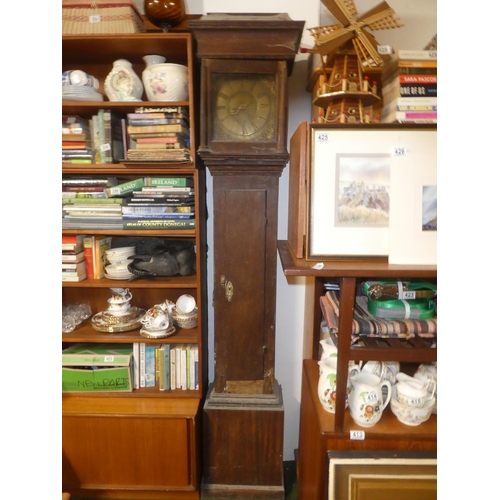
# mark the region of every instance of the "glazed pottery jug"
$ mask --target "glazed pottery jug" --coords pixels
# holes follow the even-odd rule
[[[144,90],[144,88],[141,80],[132,68],[132,64],[127,60],[123,59],[114,61],[112,70],[106,77],[104,85],[106,95],[110,101],[141,101]]]
[[[319,341],[322,348],[321,360],[330,357],[337,357],[337,348],[331,339],[332,338],[327,338]]]
[[[337,357],[326,357],[318,362],[319,368],[319,378],[317,391],[320,402],[325,410],[331,413],[335,413],[336,393],[337,363]],[[356,365],[350,367],[350,374],[359,373],[359,367]],[[347,397],[346,399],[345,405],[347,408]]]
[[[364,427],[373,427],[380,419],[384,410],[389,403],[391,398],[392,387],[389,381],[382,381],[379,376],[364,372],[349,376],[350,384],[348,398],[349,410],[352,418],[357,425]],[[387,394],[384,398],[382,388],[386,388]]]

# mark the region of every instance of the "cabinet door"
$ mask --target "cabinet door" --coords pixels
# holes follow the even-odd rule
[[[215,367],[215,391],[235,393],[272,393],[274,386],[274,348],[276,285],[276,249],[278,176],[266,175],[227,175],[219,174],[214,176],[214,249]]]

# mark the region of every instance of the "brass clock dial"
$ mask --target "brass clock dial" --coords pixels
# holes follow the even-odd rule
[[[274,75],[252,75],[248,74],[236,75],[220,75],[214,75],[213,90],[213,139],[217,140],[242,141],[267,141],[274,140],[276,136],[276,119],[275,115],[276,103],[276,88]]]

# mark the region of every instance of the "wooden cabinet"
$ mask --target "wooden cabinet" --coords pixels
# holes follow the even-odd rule
[[[284,274],[288,276],[306,276],[306,294],[302,384],[299,445],[297,465],[299,500],[323,500],[327,498],[328,450],[386,450],[437,451],[437,415],[432,415],[428,421],[414,428],[401,424],[387,407],[381,419],[374,427],[368,429],[357,426],[352,420],[348,411],[340,407],[335,414],[327,413],[321,405],[317,396],[320,326],[322,315],[319,298],[324,293],[324,284],[326,280],[337,282],[340,288],[339,297],[339,332],[337,342],[338,353],[336,401],[345,401],[349,360],[363,361],[374,360],[397,360],[403,365],[416,366],[420,363],[437,361],[437,349],[435,343],[418,337],[404,341],[397,339],[365,339],[365,346],[355,347],[350,345],[355,296],[360,282],[369,279],[405,279],[436,280],[437,266],[414,266],[390,265],[385,262],[356,259],[324,262],[322,270],[314,269],[315,262],[296,257],[286,241],[278,241],[278,249]],[[353,440],[350,436],[350,430],[362,430],[365,434],[364,440]]]
[[[192,36],[186,32],[121,35],[64,36],[62,40],[62,70],[81,69],[97,77],[101,84],[101,93],[106,75],[110,72],[114,61],[121,58],[129,60],[140,77],[145,66],[142,56],[152,54],[164,55],[168,62],[186,65],[189,70],[189,98],[182,102],[99,102],[63,101],[62,113],[90,118],[100,108],[111,109],[123,117],[137,106],[185,106],[189,108],[192,161],[185,163],[145,163],[129,162],[101,165],[63,165],[62,175],[114,176],[125,179],[148,176],[188,176],[194,179],[196,228],[191,230],[87,230],[65,229],[62,234],[104,234],[113,236],[156,237],[174,238],[192,241],[196,249],[196,274],[187,276],[143,278],[128,282],[106,279],[88,279],[74,283],[63,282],[62,295],[63,304],[89,300],[93,314],[106,309],[111,287],[128,287],[133,295],[132,304],[143,309],[170,299],[175,302],[180,295],[189,294],[195,297],[198,307],[198,326],[193,329],[178,329],[170,338],[150,339],[140,336],[139,329],[121,333],[103,333],[93,329],[90,318],[74,331],[62,335],[63,347],[79,342],[102,343],[125,343],[142,342],[156,344],[164,343],[197,345],[199,349],[199,389],[159,391],[158,387],[141,388],[128,393],[107,393],[93,394],[65,393],[62,398],[63,490],[75,496],[99,498],[196,499],[200,498],[201,464],[201,412],[207,388],[206,335],[206,224],[205,172],[196,161],[196,132],[195,85],[197,80],[193,63]]]

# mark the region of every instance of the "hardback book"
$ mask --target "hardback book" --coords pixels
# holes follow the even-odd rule
[[[146,344],[145,353],[145,387],[154,387],[156,380],[155,355],[155,346],[151,344]]]
[[[160,353],[159,352],[159,347],[161,346],[155,346],[155,385],[159,387],[160,381],[160,366],[159,357]]]
[[[161,354],[163,357],[163,366],[164,368],[162,376],[160,380],[160,390],[166,390],[164,391],[170,390],[170,354],[171,348],[170,344],[165,343],[161,345]],[[160,359],[161,361],[161,356]]]
[[[62,192],[105,192],[106,187],[95,185],[96,186],[89,185],[62,185]]]
[[[139,143],[134,146],[133,149],[144,150],[153,150],[176,149],[185,148],[185,143],[177,142],[175,143]]]
[[[96,235],[86,235],[83,242],[84,250],[83,250],[85,258],[86,266],[86,274],[89,279],[94,279],[94,248]]]
[[[102,119],[104,124],[104,140],[101,149],[104,159],[106,163],[116,163],[123,158],[124,151],[124,147],[122,135],[120,118],[116,114],[116,113],[109,109],[100,109],[99,111],[102,115]]]
[[[123,220],[123,229],[138,230],[156,229],[169,230],[178,230],[195,229],[196,225],[196,219],[175,219],[153,220],[141,218],[129,219]]]
[[[77,282],[82,281],[86,279],[86,275],[82,275],[72,276],[62,274],[62,281],[65,282]]]
[[[92,150],[94,154],[94,160],[95,164],[104,164],[103,159],[101,151],[101,146],[103,139],[101,132],[101,127],[99,121],[99,115],[93,115],[91,120],[92,142]],[[103,132],[103,126],[102,129]]]
[[[170,351],[170,386],[171,390],[177,389],[176,372],[177,374],[176,365],[176,361],[177,357],[176,355],[177,347],[171,346]]]
[[[129,148],[126,148],[131,150],[132,140],[136,141],[140,139],[151,138],[175,138],[180,141],[181,140],[185,140],[187,145],[190,139],[190,135],[185,133],[179,132],[164,132],[142,133],[127,133],[130,140]]]
[[[396,54],[398,60],[403,61],[437,61],[437,50],[413,49],[399,49]]]
[[[142,342],[139,345],[140,357],[140,361],[139,365],[140,371],[139,382],[140,388],[142,388],[146,386],[146,375],[145,377],[146,369],[146,344]]]
[[[158,387],[160,391],[165,391],[165,344],[161,344],[157,349],[157,357],[156,361],[157,361],[156,365],[158,374]]]
[[[178,143],[182,143],[186,144],[186,140],[183,136],[177,135],[171,135],[173,136],[161,137],[153,136],[155,137],[139,137],[135,140],[136,144],[157,144]]]
[[[184,118],[140,118],[142,119],[128,118],[128,126],[144,126],[157,125],[176,124],[180,124],[187,128],[189,127],[187,120]]]
[[[85,137],[90,137],[90,129],[88,125],[86,126],[82,126],[78,124],[73,124],[75,125],[63,125],[62,127],[62,131],[63,137],[66,133],[66,135],[75,134],[77,135],[84,134],[87,136]]]
[[[187,106],[158,106],[152,107],[144,106],[140,106],[135,108],[134,112],[137,114],[152,113],[188,113]]]
[[[129,149],[127,152],[128,161],[135,162],[139,161],[142,162],[174,162],[178,163],[189,162],[191,161],[191,154],[189,149],[183,148],[174,148],[172,149],[150,150]]]
[[[77,177],[64,177],[61,182],[63,186],[98,186],[105,187],[114,185],[118,184],[118,178],[113,176],[105,177]]]
[[[83,243],[85,235],[81,234],[82,235],[62,235],[62,251],[69,250],[77,253],[83,250]]]
[[[181,389],[182,387],[182,363],[181,359],[182,353],[182,344],[176,346],[176,385],[176,389]]]
[[[63,140],[62,143],[62,150],[73,150],[77,149],[78,150],[89,150],[90,146],[91,146],[89,142],[84,140],[82,141],[69,141]]]
[[[142,193],[154,192],[163,193],[189,193],[194,194],[193,186],[189,186],[190,183],[189,180],[186,180],[186,186],[176,185],[170,185],[166,184],[162,185],[146,185],[144,180],[144,185],[141,189]]]
[[[119,184],[105,189],[105,193],[106,193],[108,197],[120,196],[124,196],[126,194],[131,193],[139,189],[143,188],[144,184],[144,179],[141,177],[136,179]]]
[[[62,134],[62,139],[63,143],[66,142],[83,142],[87,144],[89,140],[89,137],[87,133],[78,133],[78,134],[74,132],[72,133],[64,133],[64,130]]]
[[[194,216],[194,206],[158,206],[160,205],[152,206],[134,206],[126,205],[121,208],[123,215],[144,214],[162,214],[166,213],[176,215],[180,213],[187,214],[190,216]],[[185,209],[189,211],[183,210]]]
[[[65,199],[72,198],[77,201],[81,201],[83,199],[101,199],[108,200],[106,194],[103,189],[102,191],[62,191],[62,198]]]
[[[75,148],[71,147],[73,148],[62,148],[62,158],[65,159],[73,157],[82,157],[87,158],[89,157],[94,158],[94,152],[93,148]]]
[[[62,262],[72,262],[77,263],[85,260],[85,257],[83,249],[81,252],[73,253],[65,253],[63,250],[62,257]]]
[[[62,164],[92,164],[92,158],[71,158],[67,159],[63,158],[62,160]]]
[[[133,388],[135,389],[139,389],[140,375],[140,354],[139,343],[134,341],[133,346]]]
[[[143,220],[176,220],[174,221],[183,220],[188,220],[194,218],[194,213],[190,212],[166,212],[158,213],[146,212],[140,213],[142,212],[127,213],[123,212],[122,217],[123,221],[132,220],[137,220],[139,217]]]
[[[62,276],[65,277],[75,277],[86,278],[86,272],[84,269],[83,271],[77,270],[73,270],[63,269],[62,272]]]
[[[123,203],[122,207],[154,206],[173,207],[194,207],[194,201],[195,201],[193,196],[183,197],[179,197],[174,195],[170,197],[165,197],[161,195],[158,197],[133,197],[129,199]]]
[[[189,129],[181,124],[167,124],[163,125],[153,125],[137,126],[127,125],[127,132],[130,134],[145,134],[164,133],[173,132],[185,134],[187,136],[189,136]]]
[[[194,187],[194,179],[191,177],[154,177],[148,176],[144,178],[144,187],[164,187],[162,186],[171,187]]]
[[[63,205],[65,204],[85,206],[92,205],[120,205],[124,202],[124,198],[100,198],[90,197],[88,198],[84,197],[80,198],[76,197],[63,197],[62,200]]]
[[[63,272],[65,270],[74,271],[78,273],[82,274],[86,273],[85,261],[82,261],[78,262],[62,262],[61,264]]]
[[[112,236],[100,235],[96,235],[94,242],[94,279],[100,279],[104,277],[105,271],[105,267],[106,263],[105,254],[106,250],[111,249]]]

